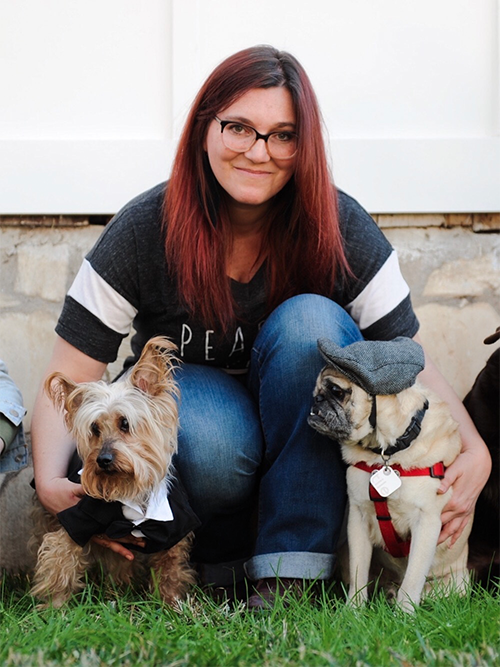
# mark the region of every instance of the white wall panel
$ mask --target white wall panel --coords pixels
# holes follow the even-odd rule
[[[0,87],[2,98],[0,106],[0,213],[108,213],[116,210],[135,194],[164,179],[168,174],[172,152],[171,127],[171,4],[162,0],[42,0],[0,0]]]
[[[327,128],[334,177],[339,186],[353,194],[372,212],[448,212],[500,210],[500,67],[499,44],[500,25],[498,0],[348,0],[310,0],[302,2],[256,0],[250,5],[242,0],[192,1],[174,0],[173,87],[175,131],[178,135],[187,107],[205,77],[217,63],[237,49],[263,42],[291,51],[303,63],[315,87]]]
[[[217,63],[236,50],[258,43],[270,43],[294,53],[305,66],[316,89],[328,130],[335,181],[374,212],[500,211],[500,114],[499,0],[272,0],[146,0],[0,0],[0,213],[112,213],[135,194],[167,177],[176,141],[191,102],[200,84]]]
[[[46,0],[42,2],[30,0],[4,0],[1,25],[3,64],[0,75],[1,88],[4,92],[0,120],[0,138],[13,140],[132,139],[164,139],[169,122],[170,26],[168,5],[161,0],[148,0],[147,7],[133,0]]]

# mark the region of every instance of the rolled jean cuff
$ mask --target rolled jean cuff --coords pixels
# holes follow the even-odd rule
[[[321,580],[331,578],[335,562],[335,556],[329,554],[305,552],[283,552],[279,553],[256,555],[245,564],[246,575],[252,580],[267,578],[281,577],[301,579],[316,579]]]
[[[198,571],[202,585],[229,586],[233,584],[244,580],[245,575],[244,566],[246,558],[229,562],[213,564],[201,563],[195,564]]]

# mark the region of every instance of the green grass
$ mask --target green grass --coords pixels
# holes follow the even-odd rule
[[[452,596],[446,599],[425,601],[413,616],[405,615],[379,597],[363,610],[353,610],[331,591],[324,591],[317,602],[306,596],[300,600],[291,599],[287,608],[280,601],[270,612],[252,613],[239,606],[231,608],[226,604],[217,604],[198,590],[175,612],[152,597],[142,598],[128,589],[122,594],[90,585],[61,610],[39,610],[29,594],[26,580],[6,577],[0,588],[0,665],[48,667],[55,665],[81,665],[88,667],[147,665],[179,667],[187,666],[320,666],[351,665],[356,667],[373,666],[464,666],[500,665],[500,592],[489,593],[478,587],[465,597]]]

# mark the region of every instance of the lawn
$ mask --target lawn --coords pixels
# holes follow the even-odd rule
[[[153,597],[142,597],[130,590],[120,594],[111,588],[106,590],[90,584],[62,610],[38,610],[28,591],[27,581],[6,576],[0,589],[0,665],[49,667],[57,665],[82,665],[86,667],[147,665],[176,667],[191,666],[317,666],[352,665],[357,667],[395,665],[407,667],[443,665],[458,666],[500,665],[500,592],[474,588],[468,596],[425,601],[412,617],[403,613],[378,596],[366,608],[355,610],[346,605],[343,599],[327,589],[315,601],[307,595],[299,600],[291,599],[288,606],[279,601],[273,610],[266,612],[247,612],[242,605],[232,608],[226,604],[216,603],[197,589],[176,611],[165,606]]]

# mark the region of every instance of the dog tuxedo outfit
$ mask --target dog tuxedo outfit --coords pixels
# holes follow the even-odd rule
[[[124,504],[118,501],[108,502],[85,495],[76,505],[60,512],[57,517],[72,539],[83,548],[94,534],[104,534],[111,539],[118,539],[131,534],[145,538],[146,544],[142,547],[131,544],[126,546],[144,553],[153,553],[170,549],[200,525],[200,521],[191,508],[183,485],[177,477],[173,477],[153,494],[147,507],[143,510],[133,503]],[[69,474],[70,481],[80,484],[80,472]],[[81,462],[77,467],[79,472],[81,468]]]

